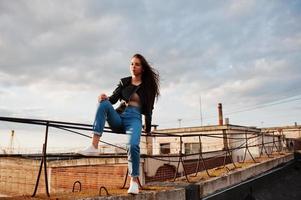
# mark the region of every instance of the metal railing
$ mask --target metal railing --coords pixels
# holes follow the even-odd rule
[[[164,138],[175,137],[179,139],[179,151],[177,154],[159,155],[149,155],[145,154],[140,156],[143,158],[149,158],[169,162],[173,162],[177,163],[173,181],[179,176],[179,168],[181,163],[185,177],[187,182],[190,182],[185,166],[184,159],[194,156],[198,156],[197,163],[194,176],[196,176],[200,170],[201,163],[209,177],[214,176],[210,174],[206,165],[206,161],[222,156],[223,156],[223,168],[225,168],[229,171],[231,170],[226,166],[228,158],[235,168],[238,168],[232,158],[232,153],[237,150],[241,149],[245,149],[243,162],[245,162],[247,152],[255,163],[256,161],[249,148],[254,147],[261,147],[260,157],[263,155],[263,149],[268,157],[272,156],[267,152],[266,147],[267,144],[272,144],[272,153],[275,147],[278,153],[280,150],[277,146],[274,138],[279,136],[272,135],[274,141],[270,142],[264,142],[265,133],[257,133],[249,131],[245,131],[240,133],[233,133],[229,136],[225,128],[221,133],[197,134],[178,134],[162,133],[154,131],[152,134],[148,135],[142,132],[141,137],[155,137],[159,138],[166,137]],[[0,117],[0,121],[29,124],[34,125],[44,126],[45,130],[44,141],[41,156],[33,155],[36,157],[41,157],[41,160],[34,190],[32,196],[35,197],[38,187],[43,167],[44,169],[46,196],[50,196],[48,184],[47,169],[47,158],[50,158],[56,155],[47,154],[47,147],[49,131],[49,128],[54,128],[70,132],[70,133],[89,138],[93,138],[91,136],[84,134],[78,131],[92,131],[92,125],[88,124],[75,123],[59,121],[46,120],[8,117]],[[203,152],[202,138],[212,138],[221,139],[226,142],[222,150]],[[188,138],[190,137],[197,137],[199,145],[199,152],[187,154],[183,153],[183,138]],[[81,157],[90,158],[127,157],[122,153],[115,155],[85,156],[76,154],[60,155],[61,157],[83,158]],[[230,148],[228,142],[229,139],[234,140],[245,140],[241,144],[236,147]],[[126,148],[100,140],[103,143],[126,151]],[[256,144],[250,145],[249,140],[261,138],[262,142]],[[222,154],[205,159],[204,155],[218,152]],[[122,132],[113,132],[109,127],[105,127],[104,132],[108,132],[116,134],[125,134]],[[1,156],[19,156],[16,154],[9,154]],[[123,187],[124,189],[127,178],[127,175],[125,175],[125,179]],[[178,160],[171,160],[168,158],[175,158]],[[236,137],[243,135],[245,137]]]

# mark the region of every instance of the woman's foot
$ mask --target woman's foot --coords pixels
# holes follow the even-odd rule
[[[139,186],[137,182],[132,180],[130,182],[130,186],[127,192],[127,193],[132,194],[138,194],[139,192]]]
[[[97,147],[98,147],[100,137],[101,136],[97,134],[93,134],[92,141],[92,145],[84,149],[77,152],[79,154],[87,156],[97,156],[99,155],[99,151]]]
[[[86,156],[98,156],[99,154],[99,153],[98,149],[93,146],[95,145],[92,145],[84,149],[77,152],[79,154]]]

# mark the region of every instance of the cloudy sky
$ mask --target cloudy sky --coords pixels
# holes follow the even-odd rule
[[[0,116],[37,118],[87,123],[92,123],[97,105],[97,95],[102,92],[110,94],[121,77],[128,76],[131,55],[141,53],[161,74],[161,95],[154,109],[153,123],[162,128],[179,127],[178,119],[182,119],[181,126],[201,126],[200,97],[203,121],[202,125],[217,124],[217,103],[223,103],[225,117],[230,118],[230,123],[239,125],[262,126],[291,125],[295,122],[300,123],[301,81],[301,1],[258,1],[252,0],[198,1],[143,1],[139,0],[115,1],[80,0],[64,1],[0,0]],[[11,129],[22,130],[15,124],[1,122],[2,135]]]

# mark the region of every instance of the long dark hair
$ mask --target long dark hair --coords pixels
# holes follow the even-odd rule
[[[144,87],[145,94],[146,98],[145,98],[147,105],[149,105],[156,99],[154,98],[158,98],[160,94],[160,89],[159,74],[157,70],[150,66],[150,65],[144,57],[140,54],[136,54],[132,56],[140,60],[143,69],[142,78],[142,87]]]

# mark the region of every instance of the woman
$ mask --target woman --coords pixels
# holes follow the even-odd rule
[[[139,193],[138,183],[140,160],[140,138],[142,127],[142,113],[145,117],[145,122],[144,131],[148,134],[150,134],[151,128],[152,112],[155,99],[159,96],[159,74],[151,67],[143,56],[139,54],[135,54],[132,58],[130,68],[131,76],[129,77],[122,78],[111,96],[108,97],[105,93],[99,96],[99,106],[97,110],[95,120],[93,126],[93,133],[92,145],[79,153],[85,155],[98,155],[98,143],[103,131],[106,119],[113,131],[124,131],[125,133],[130,135],[127,151],[128,157],[128,164],[129,174],[131,177],[130,185],[128,193],[137,194]],[[112,105],[116,103],[119,99],[122,103],[115,111]]]

